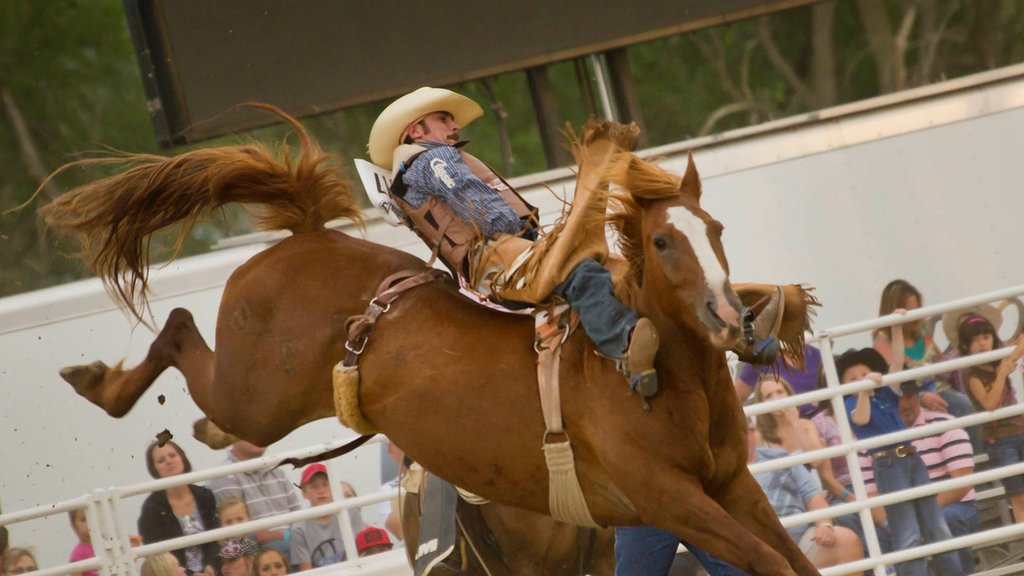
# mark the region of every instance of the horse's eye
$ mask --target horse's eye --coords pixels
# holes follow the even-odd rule
[[[668,247],[668,243],[667,239],[663,236],[658,236],[653,239],[653,244],[656,249],[660,251],[664,251]]]

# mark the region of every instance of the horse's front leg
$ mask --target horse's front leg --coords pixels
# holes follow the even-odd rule
[[[642,479],[638,479],[634,468],[630,478],[619,477],[617,484],[625,488],[644,523],[665,530],[752,575],[776,576],[817,574],[812,565],[807,571],[804,564],[798,573],[786,558],[752,533],[705,493],[698,479],[668,465],[641,466],[646,471]],[[772,513],[766,500],[756,505],[763,505]],[[761,514],[764,512],[751,510],[747,513]]]
[[[750,532],[773,549],[781,553],[799,574],[818,574],[818,570],[804,554],[782,526],[761,487],[745,467],[732,480],[713,496],[715,501]]]

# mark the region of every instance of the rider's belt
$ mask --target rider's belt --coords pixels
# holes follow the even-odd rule
[[[906,444],[893,448],[880,450],[869,454],[873,459],[888,458],[894,457],[899,458],[903,458],[914,454],[918,451],[914,445]]]

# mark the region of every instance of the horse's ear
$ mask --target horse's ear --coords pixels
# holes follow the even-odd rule
[[[679,188],[680,194],[690,194],[699,200],[701,193],[701,184],[699,175],[694,162],[692,152],[688,153],[688,163],[687,168]]]

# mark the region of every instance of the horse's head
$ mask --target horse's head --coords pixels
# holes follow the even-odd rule
[[[714,347],[725,349],[735,346],[741,337],[742,303],[731,287],[728,266],[721,240],[724,226],[700,207],[701,183],[691,155],[682,181],[652,164],[630,155],[610,179],[627,190],[630,196],[619,198],[624,215],[612,219],[620,233],[620,246],[630,262],[640,286],[640,299],[655,305],[667,315],[691,324],[695,321],[705,330]]]

